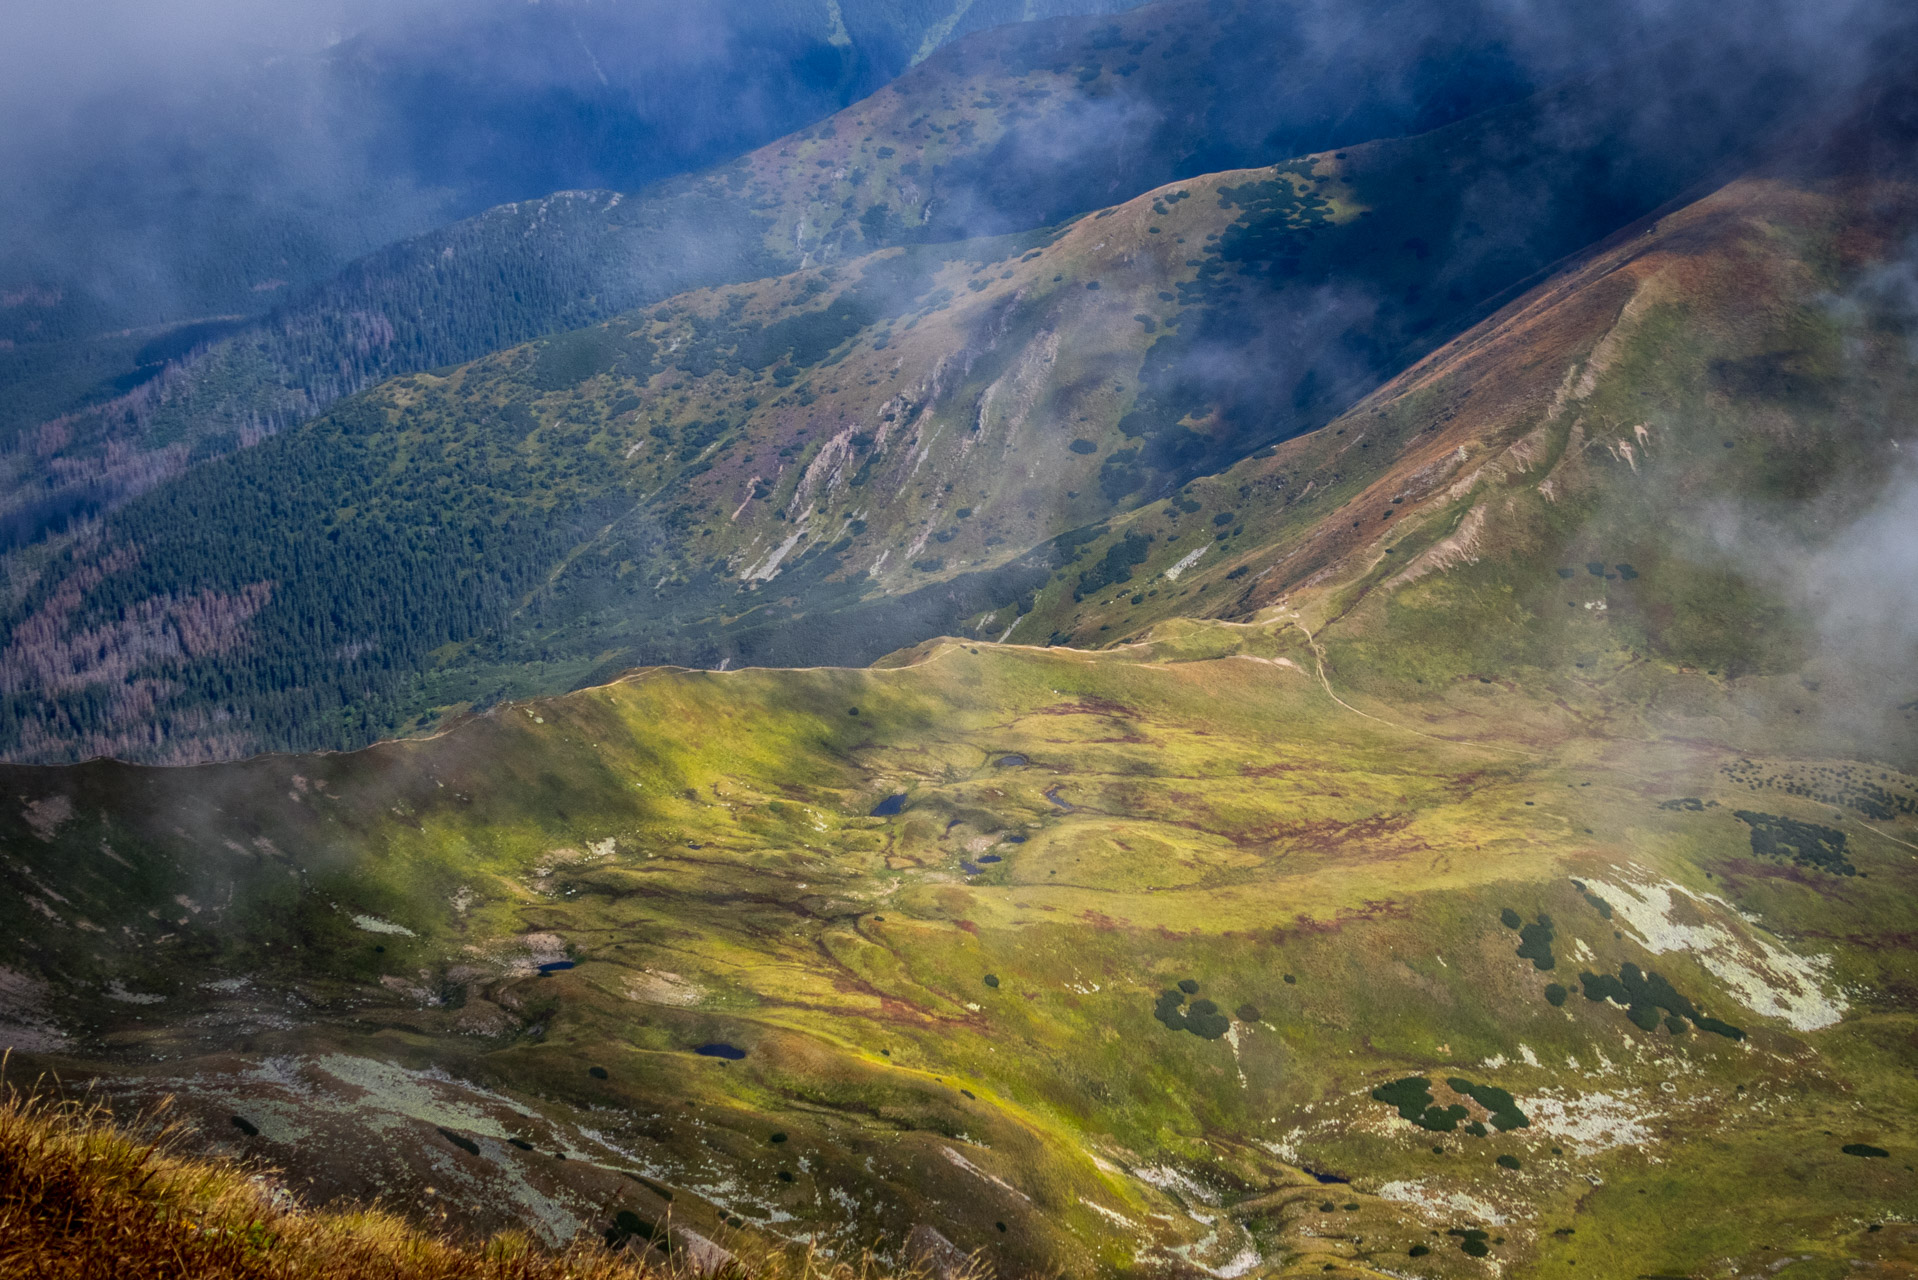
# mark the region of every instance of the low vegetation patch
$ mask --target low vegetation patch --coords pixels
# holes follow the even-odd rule
[[[1537,970],[1548,971],[1555,968],[1556,960],[1551,948],[1555,933],[1551,917],[1541,912],[1533,923],[1526,924],[1515,910],[1508,907],[1501,910],[1501,921],[1507,928],[1517,930],[1520,935],[1520,945],[1515,952],[1519,957],[1531,960]]]
[[[1690,1000],[1674,989],[1666,978],[1655,972],[1642,971],[1634,962],[1622,963],[1617,977],[1581,972],[1580,979],[1586,999],[1595,1003],[1608,1000],[1626,1007],[1630,1020],[1644,1031],[1657,1030],[1662,1020],[1672,1034],[1682,1034],[1687,1019],[1701,1029],[1735,1040],[1744,1040],[1745,1034],[1740,1028],[1701,1013]],[[1661,1010],[1670,1017],[1661,1018]]]
[[[1800,822],[1786,817],[1746,810],[1736,810],[1734,816],[1751,826],[1750,841],[1753,854],[1764,857],[1789,860],[1799,867],[1820,870],[1834,875],[1853,876],[1858,872],[1846,855],[1847,836],[1842,831],[1817,824]]]
[[[1490,1124],[1500,1131],[1528,1127],[1529,1120],[1518,1107],[1512,1093],[1496,1086],[1476,1084],[1460,1077],[1451,1077],[1445,1082],[1457,1093],[1470,1098],[1488,1111]]]
[[[1456,1104],[1446,1107],[1438,1106],[1430,1089],[1431,1081],[1423,1077],[1407,1077],[1373,1089],[1370,1096],[1375,1100],[1397,1108],[1400,1116],[1426,1130],[1436,1132],[1452,1132],[1470,1114],[1466,1108]]]
[[[1180,981],[1175,988],[1164,991],[1155,1002],[1154,1017],[1170,1030],[1188,1032],[1206,1039],[1221,1039],[1231,1028],[1231,1020],[1211,999],[1194,999],[1187,1005],[1187,998],[1197,994],[1199,983],[1189,978]]]

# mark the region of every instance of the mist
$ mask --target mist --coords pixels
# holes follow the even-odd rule
[[[880,87],[932,44],[1026,13],[1119,10],[1134,0],[1048,0],[963,6],[805,3],[772,7],[746,0],[687,7],[658,0],[491,0],[243,4],[233,0],[82,0],[74,6],[18,8],[0,56],[0,165],[13,177],[0,191],[0,342],[41,343],[186,320],[259,314],[373,249],[494,205],[574,189],[630,190],[720,161],[822,117]]]

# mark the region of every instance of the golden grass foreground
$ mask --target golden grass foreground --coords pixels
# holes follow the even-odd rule
[[[504,1233],[476,1247],[429,1235],[395,1215],[366,1208],[308,1210],[277,1188],[265,1169],[183,1153],[184,1127],[168,1120],[164,1104],[124,1124],[99,1099],[67,1097],[52,1086],[25,1090],[7,1084],[0,1094],[0,1280],[670,1280],[681,1272],[610,1252],[589,1239],[555,1255],[520,1233]],[[773,1254],[717,1273],[711,1280],[876,1280],[882,1273],[869,1256],[853,1267],[808,1255],[797,1260]]]

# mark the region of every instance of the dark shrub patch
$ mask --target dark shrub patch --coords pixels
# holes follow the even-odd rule
[[[245,1136],[254,1137],[260,1135],[257,1127],[245,1118],[234,1114],[230,1119],[232,1126],[240,1130]]]
[[[1202,1038],[1215,1039],[1223,1037],[1231,1028],[1231,1020],[1209,999],[1194,1000],[1189,1007],[1185,1007],[1185,996],[1197,991],[1197,983],[1188,979],[1181,982],[1178,989],[1164,991],[1155,1003],[1154,1017],[1170,1030],[1187,1031]]]
[[[599,328],[587,328],[549,340],[538,349],[531,381],[537,390],[552,391],[571,387],[611,369],[625,351],[625,345],[612,332]],[[644,343],[650,356],[650,343]]]
[[[1429,1131],[1440,1132],[1453,1132],[1468,1113],[1463,1106],[1438,1107],[1430,1090],[1430,1080],[1422,1077],[1407,1077],[1373,1089],[1370,1095],[1374,1100],[1395,1107],[1401,1117]]]
[[[1524,925],[1520,930],[1521,944],[1515,952],[1521,958],[1532,960],[1537,970],[1546,971],[1555,968],[1555,958],[1550,948],[1555,936],[1551,918],[1541,912],[1534,924]]]
[[[444,1128],[438,1128],[437,1132],[450,1143],[469,1154],[476,1156],[480,1154],[480,1150],[476,1142],[465,1136]]]
[[[1262,1011],[1256,1006],[1249,1003],[1242,1003],[1235,1011],[1235,1017],[1242,1022],[1257,1022],[1262,1020]]]
[[[1866,1158],[1889,1158],[1889,1151],[1871,1144],[1859,1143],[1853,1143],[1843,1146],[1842,1151],[1846,1154]]]
[[[1518,1157],[1508,1154],[1497,1156],[1495,1162],[1498,1166],[1515,1171],[1521,1169],[1521,1162]]]
[[[1492,1125],[1500,1130],[1529,1127],[1529,1120],[1518,1108],[1514,1098],[1509,1092],[1496,1086],[1475,1084],[1462,1078],[1447,1078],[1447,1083],[1454,1091],[1471,1098],[1489,1112]]]
[[[771,1134],[769,1140],[772,1144],[782,1144],[788,1141],[788,1136],[784,1131]]]
[[[1196,994],[1200,990],[1199,983],[1194,979],[1189,978],[1178,981],[1176,985],[1180,991],[1188,995]]]
[[[1489,1252],[1489,1233],[1481,1229],[1452,1228],[1446,1233],[1460,1238],[1462,1251],[1473,1257],[1485,1257]]]
[[[1822,870],[1832,874],[1852,876],[1858,872],[1845,856],[1847,836],[1839,830],[1817,824],[1803,823],[1788,818],[1738,809],[1733,815],[1751,826],[1750,842],[1753,853],[1763,857],[1788,858],[1797,866]]]
[[[1203,1038],[1212,1039],[1222,1038],[1230,1029],[1230,1019],[1220,1011],[1215,1003],[1208,999],[1200,999],[1192,1002],[1186,1014],[1186,1030]]]
[[[1548,1002],[1555,1007],[1562,1007],[1565,1003],[1569,993],[1567,988],[1557,983],[1551,983],[1546,986],[1544,993]]]
[[[1464,1132],[1474,1137],[1486,1137],[1489,1132],[1484,1124],[1478,1121],[1473,1121],[1465,1127]],[[1464,1108],[1454,1108],[1462,1112]]]
[[[608,1080],[609,1074],[605,1068],[598,1066],[593,1066],[588,1069],[588,1075],[597,1080]]]
[[[1688,1030],[1688,1024],[1684,1019],[1674,1015],[1666,1016],[1665,1023],[1666,1030],[1673,1035],[1682,1035]]]
[[[1431,1252],[1430,1247],[1421,1243],[1411,1246],[1408,1250],[1408,1256],[1416,1258],[1428,1255]]]
[[[984,984],[990,988],[997,989],[1000,985],[1000,980],[996,974],[985,974],[983,980]]]
[[[1145,562],[1149,553],[1151,538],[1128,532],[1122,540],[1111,545],[1102,560],[1091,568],[1081,573],[1074,594],[1076,600],[1109,586],[1131,580],[1133,567]]]
[[[534,1144],[526,1140],[518,1138],[508,1138],[509,1145],[510,1145],[520,1150],[529,1152],[534,1150]]]
[[[1631,1022],[1649,1032],[1660,1025],[1659,1009],[1677,1019],[1688,1019],[1699,1028],[1737,1040],[1745,1038],[1742,1030],[1725,1022],[1701,1015],[1691,1001],[1673,988],[1667,979],[1658,973],[1641,971],[1635,963],[1627,961],[1621,964],[1618,978],[1581,972],[1580,979],[1586,998],[1594,1003],[1607,1000],[1626,1006]]]
[[[1521,928],[1523,921],[1518,912],[1509,907],[1501,909],[1500,915],[1501,923],[1509,929],[1517,930]]]

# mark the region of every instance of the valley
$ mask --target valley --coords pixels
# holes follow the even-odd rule
[[[438,737],[359,752],[162,772],[109,764],[11,774],[9,865],[9,1020],[41,1037],[9,1070],[97,1071],[123,1097],[176,1093],[216,1146],[273,1161],[311,1193],[439,1204],[472,1230],[521,1225],[554,1241],[629,1212],[695,1252],[776,1237],[897,1259],[932,1235],[1009,1273],[1191,1267],[1252,1274],[1687,1273],[1715,1258],[1858,1257],[1890,1275],[1911,1258],[1910,955],[1903,947],[1918,777],[1834,760],[1817,800],[1789,780],[1814,762],[1764,754],[1764,721],[1727,712],[1714,737],[1619,678],[1570,708],[1501,687],[1393,706],[1323,680],[1305,631],[1281,608],[1248,624],[1170,623],[1146,641],[1097,652],[938,641],[870,670],[649,672],[556,700],[514,704]],[[1856,866],[1845,876],[1760,850],[1747,807],[1826,832]],[[1599,994],[1619,972],[1662,977],[1667,1010]],[[1764,1239],[1728,1236],[1721,1205],[1732,1186],[1772,1224]],[[1393,1110],[1412,1078],[1446,1106]]]

